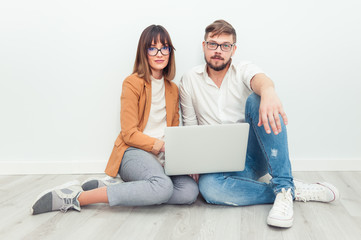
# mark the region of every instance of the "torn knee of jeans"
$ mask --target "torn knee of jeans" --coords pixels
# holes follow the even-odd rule
[[[278,154],[278,150],[276,149],[271,149],[271,156],[273,157],[277,157]]]

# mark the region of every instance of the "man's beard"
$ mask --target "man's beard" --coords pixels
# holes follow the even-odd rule
[[[231,58],[225,63],[219,66],[215,66],[211,64],[211,63],[207,61],[206,57],[205,56],[205,60],[208,66],[212,69],[216,71],[221,71],[225,69],[229,64],[231,62],[232,58]],[[215,57],[210,57],[213,58]]]

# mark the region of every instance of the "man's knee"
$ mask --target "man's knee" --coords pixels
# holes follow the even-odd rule
[[[199,184],[199,190],[202,196],[206,201],[207,203],[216,204],[223,204],[218,201],[220,201],[219,196],[219,190],[221,183],[220,184],[221,179],[219,179],[219,174],[204,174],[200,176],[198,186]]]
[[[211,174],[207,174],[202,176],[199,180],[199,188],[202,195],[206,202],[212,204],[234,206],[242,206],[254,204],[254,200],[247,193],[244,188],[240,187],[240,183],[243,182],[236,179],[231,179],[226,177],[222,174],[215,175]]]
[[[246,111],[257,111],[259,110],[260,102],[260,96],[255,93],[252,93],[252,94],[248,96],[246,103]]]

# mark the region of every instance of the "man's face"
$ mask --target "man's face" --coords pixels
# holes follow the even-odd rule
[[[236,46],[231,47],[230,51],[223,51],[220,46],[216,47],[218,48],[214,50],[209,49],[210,45],[219,44],[225,44],[229,45],[234,44],[233,40],[233,36],[228,34],[222,34],[217,36],[209,37],[213,34],[209,33],[207,37],[207,40],[203,42],[203,48],[205,60],[210,68],[216,71],[220,71],[226,68],[230,62],[231,58],[234,54],[236,49]],[[207,43],[208,41],[208,47],[207,45],[206,41]]]

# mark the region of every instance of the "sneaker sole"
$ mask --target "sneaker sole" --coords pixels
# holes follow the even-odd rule
[[[271,226],[283,228],[288,228],[292,227],[293,223],[293,217],[292,219],[284,220],[277,219],[271,218],[267,218],[267,224]]]
[[[55,191],[53,190],[67,188],[74,185],[80,185],[80,182],[77,180],[73,180],[75,181],[71,181],[62,185],[60,185],[50,189],[44,191],[40,194],[38,196],[34,202],[33,203],[30,209],[30,212],[32,216],[33,214],[33,207],[38,200],[47,193],[50,192]]]

